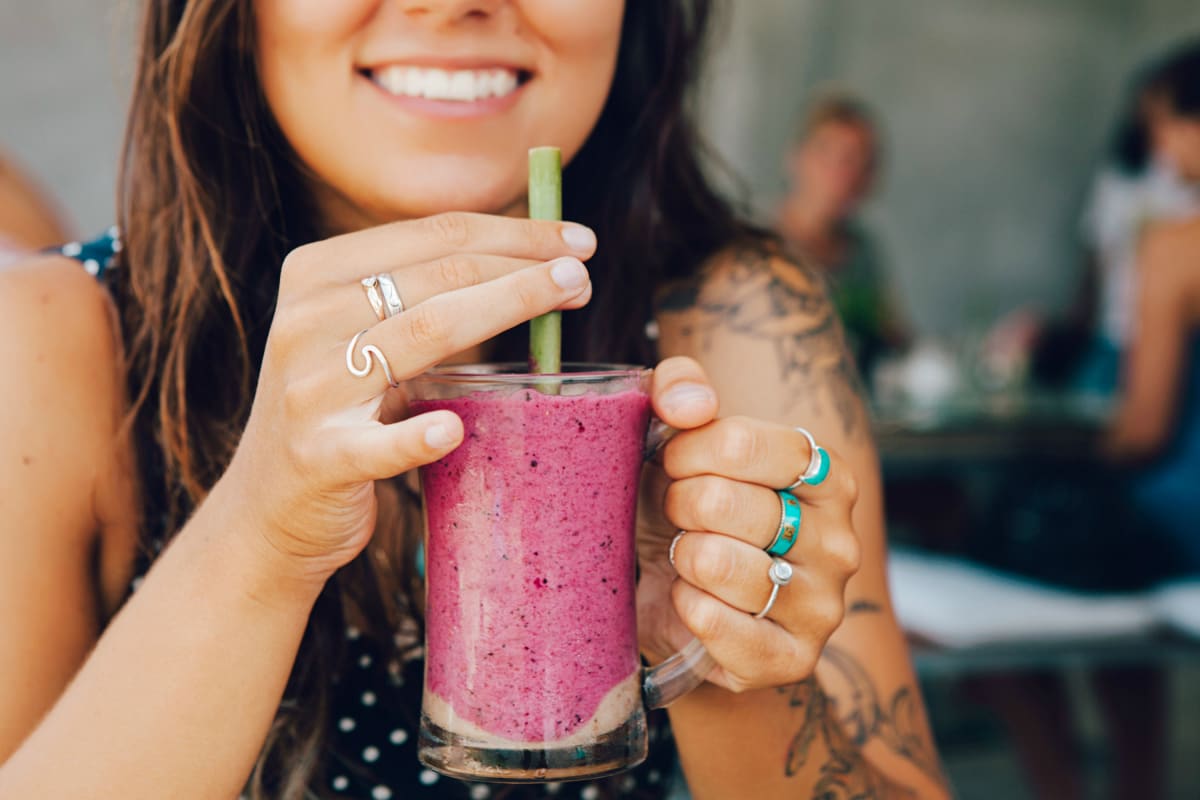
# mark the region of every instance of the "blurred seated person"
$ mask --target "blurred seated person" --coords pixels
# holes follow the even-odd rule
[[[778,231],[792,249],[822,270],[829,282],[833,300],[843,320],[849,343],[862,372],[867,375],[877,356],[906,347],[909,336],[888,284],[878,244],[856,218],[856,213],[868,197],[879,169],[880,146],[878,129],[866,107],[859,100],[836,92],[821,96],[808,111],[786,160],[790,188],[778,211]]]
[[[1134,272],[1141,240],[1154,224],[1183,220],[1200,214],[1200,184],[1186,177],[1165,143],[1169,121],[1178,116],[1180,98],[1195,91],[1200,75],[1195,72],[1200,41],[1194,41],[1177,49],[1135,79],[1128,110],[1118,128],[1109,158],[1094,180],[1083,218],[1082,233],[1089,254],[1081,289],[1067,319],[1049,327],[1039,344],[1037,374],[1053,383],[1069,380],[1077,389],[1108,395],[1117,390],[1121,357],[1130,337],[1137,300],[1134,291]]]
[[[1115,393],[1118,406],[1106,447],[1139,525],[1126,527],[1122,534],[1134,536],[1150,562],[1164,549],[1171,553],[1170,567],[1180,574],[1200,575],[1200,190],[1200,43],[1181,48],[1159,63],[1139,86],[1133,123],[1144,131],[1142,169],[1132,176],[1111,166],[1098,178],[1088,219],[1098,263],[1094,344],[1079,373],[1079,387]],[[1084,796],[1069,696],[1060,674],[1040,672],[992,676],[974,685],[1010,725],[1014,743],[1038,798],[1073,800]],[[1089,675],[1105,724],[1113,768],[1108,796],[1122,800],[1152,800],[1165,796],[1166,752],[1166,695],[1164,671],[1154,666],[1094,669]],[[1137,135],[1125,135],[1126,155],[1136,155]],[[1113,563],[1113,572],[1126,572],[1131,564]],[[1158,580],[1179,576],[1160,573]]]
[[[1135,502],[1180,549],[1188,571],[1200,574],[1200,209],[1186,222],[1159,225],[1148,234],[1141,250],[1135,282],[1138,303],[1124,365],[1122,396],[1108,445],[1115,458],[1142,463],[1131,486]],[[1163,72],[1164,111],[1158,143],[1165,158],[1192,188],[1200,187],[1200,44],[1168,62]]]
[[[31,253],[65,241],[68,237],[56,211],[31,180],[20,172],[12,161],[0,152],[0,265],[25,258]]]

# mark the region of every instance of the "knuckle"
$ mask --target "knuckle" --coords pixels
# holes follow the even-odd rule
[[[787,657],[787,663],[783,665],[782,673],[786,675],[785,682],[792,683],[809,678],[815,671],[820,657],[821,647],[811,642],[803,640],[794,640],[794,645]]]
[[[523,280],[519,279],[515,281],[513,292],[515,293],[518,306],[525,316],[533,316],[545,310],[547,304],[539,285],[530,280]]]
[[[734,579],[734,567],[733,560],[726,557],[722,551],[721,542],[709,535],[696,535],[690,543],[690,547],[686,550],[689,570],[699,584],[705,587],[717,587],[729,584]]]
[[[753,431],[743,425],[734,422],[726,427],[722,433],[719,445],[719,456],[724,463],[735,469],[741,469],[754,465],[759,458],[761,445]]]
[[[823,599],[813,598],[808,612],[814,625],[824,638],[833,633],[842,623],[844,616],[844,604],[840,597],[828,597]]]
[[[859,495],[859,486],[858,481],[852,471],[847,468],[838,469],[839,477],[839,492],[847,499],[851,507],[857,502]]]
[[[521,223],[522,229],[522,235],[531,252],[544,252],[552,243],[551,238],[553,234],[547,224],[531,219],[523,219]],[[561,239],[559,243],[561,250]]]
[[[714,602],[705,602],[705,596],[699,591],[687,592],[681,600],[677,589],[675,603],[677,611],[694,635],[703,641],[709,641],[719,639],[723,634],[725,626],[722,619],[718,605]]]
[[[731,692],[735,694],[741,694],[756,688],[755,684],[747,677],[739,671],[727,667],[725,668],[726,684],[726,688]]]
[[[293,419],[303,419],[311,414],[314,398],[313,380],[307,378],[289,380],[282,390],[282,402],[283,410],[286,416]]]
[[[310,273],[318,259],[317,255],[319,248],[317,243],[309,243],[295,248],[286,255],[281,266],[280,275],[281,284],[285,279],[289,282],[293,282]]]
[[[686,463],[678,441],[682,434],[669,441],[662,449],[661,456],[663,471],[667,477],[673,480],[679,480],[684,477]]]
[[[706,476],[698,491],[695,501],[697,512],[701,522],[708,530],[721,530],[727,521],[739,518],[739,505],[737,493],[729,482],[718,478],[711,478]]]
[[[466,216],[458,212],[445,212],[428,218],[427,223],[433,235],[446,244],[453,247],[460,247],[466,244],[470,235],[470,229]]]
[[[665,516],[674,525],[681,528],[690,528],[694,514],[690,512],[694,506],[689,497],[690,490],[685,482],[672,482],[667,488],[663,497],[663,508]]]
[[[862,556],[862,549],[860,541],[853,530],[847,529],[833,536],[826,546],[828,556],[847,578],[857,573],[861,566]]]
[[[462,288],[476,285],[481,282],[479,267],[470,259],[459,256],[452,256],[439,261],[436,266],[436,277],[442,285],[458,288]]]
[[[281,348],[285,353],[293,350],[311,333],[311,315],[303,305],[298,303],[281,304],[271,323],[271,338],[277,348]]]
[[[433,347],[445,343],[449,336],[449,327],[443,316],[430,304],[422,304],[416,306],[408,311],[403,316],[406,322],[408,335],[412,344],[422,347]]]

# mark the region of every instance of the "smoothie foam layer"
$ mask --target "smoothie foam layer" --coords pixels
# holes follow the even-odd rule
[[[560,742],[608,714],[598,714],[605,697],[639,671],[634,609],[635,567],[633,528],[643,443],[649,415],[649,400],[645,392],[629,390],[611,394],[552,395],[522,390],[478,392],[455,399],[413,401],[414,414],[442,408],[456,412],[463,420],[467,438],[457,451],[421,470],[428,528],[426,689],[449,707],[447,716],[504,740],[527,743]]]
[[[574,728],[568,735],[552,741],[540,742],[506,739],[457,716],[449,703],[429,690],[423,700],[423,712],[436,726],[462,737],[459,743],[469,746],[487,746],[493,748],[515,749],[544,744],[559,748],[586,745],[627,723],[641,703],[641,670],[637,669],[603,697],[593,716]]]

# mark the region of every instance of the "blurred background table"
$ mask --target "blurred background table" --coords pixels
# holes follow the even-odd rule
[[[1098,444],[1111,410],[1109,401],[1093,396],[1032,389],[1022,389],[991,393],[976,391],[956,392],[934,403],[919,403],[901,400],[878,402],[873,405],[874,428],[886,478],[910,471],[960,470],[980,467],[1011,466],[1013,462],[1047,459],[1058,461],[1095,461],[1098,453]]]

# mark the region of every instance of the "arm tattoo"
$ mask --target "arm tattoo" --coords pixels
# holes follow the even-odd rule
[[[892,751],[914,764],[941,785],[946,783],[936,753],[921,731],[919,700],[915,691],[908,685],[897,690],[885,708],[867,671],[848,652],[828,644],[822,658],[838,674],[837,682],[846,686],[838,699],[827,694],[814,678],[778,691],[788,694],[790,707],[804,710],[801,726],[791,741],[785,765],[785,775],[790,777],[798,773],[808,762],[813,744],[819,739],[828,755],[814,790],[813,800],[887,800],[891,798],[916,798],[914,793],[893,784],[869,769],[860,751],[873,739],[881,741]]]
[[[785,776],[791,777],[799,773],[808,763],[814,743],[819,739],[827,754],[827,759],[820,769],[820,775],[813,789],[812,800],[916,800],[915,793],[888,781],[869,768],[859,749],[840,727],[835,717],[834,701],[823,692],[813,677],[791,687],[784,687],[779,690],[789,694],[789,705],[803,711],[803,724],[790,743],[785,766]]]
[[[847,616],[864,613],[879,613],[882,609],[881,605],[873,601],[865,599],[851,601],[847,610]]]
[[[685,337],[698,336],[701,350],[711,350],[714,333],[723,331],[770,344],[775,352],[780,377],[786,387],[783,411],[791,409],[801,398],[828,404],[836,413],[847,436],[865,429],[861,388],[856,369],[846,348],[839,318],[826,293],[823,279],[807,266],[791,260],[763,245],[744,249],[726,263],[701,275],[696,281],[672,286],[660,295],[656,306],[660,312],[695,312],[695,316],[681,331]]]

